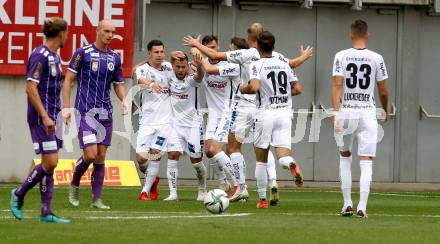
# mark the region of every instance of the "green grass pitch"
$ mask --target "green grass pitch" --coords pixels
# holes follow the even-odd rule
[[[338,191],[322,191],[315,189],[281,189],[279,205],[265,209],[256,209],[257,197],[255,190],[250,190],[251,198],[247,203],[231,203],[225,214],[219,215],[210,214],[204,208],[202,203],[195,201],[196,189],[191,187],[179,188],[179,202],[165,202],[161,200],[167,196],[166,186],[161,186],[161,194],[158,201],[142,202],[137,200],[139,189],[110,187],[104,189],[104,202],[113,208],[109,211],[97,211],[89,208],[91,192],[90,187],[81,187],[81,206],[77,209],[70,207],[67,200],[68,188],[63,187],[55,189],[53,208],[56,214],[72,219],[71,225],[41,224],[39,220],[40,203],[38,190],[34,189],[29,192],[25,200],[25,219],[21,221],[14,220],[9,211],[9,191],[16,185],[0,185],[0,243],[188,243],[406,243],[440,243],[440,193],[384,193],[374,193],[370,195],[368,210],[369,218],[345,217],[338,216],[343,201]],[[356,203],[359,195],[354,193],[353,199]]]

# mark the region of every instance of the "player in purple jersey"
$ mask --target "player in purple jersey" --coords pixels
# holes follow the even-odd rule
[[[26,193],[38,183],[40,183],[40,190],[42,206],[40,222],[67,223],[71,221],[59,217],[53,214],[51,207],[53,188],[53,174],[58,162],[58,151],[62,146],[62,140],[56,137],[55,132],[58,128],[57,116],[61,109],[60,95],[62,74],[60,58],[57,52],[64,44],[67,38],[67,22],[61,18],[53,17],[44,21],[42,30],[46,38],[43,44],[36,48],[30,56],[27,66],[27,78],[26,91],[28,98],[28,107],[27,118],[31,134],[33,144],[36,154],[41,154],[41,163],[34,167],[29,175],[20,187],[11,191],[11,195],[10,206],[12,213],[17,220],[23,220],[23,213],[22,209]]]
[[[70,103],[70,98],[72,82],[76,79],[78,83],[77,95],[75,102],[75,109],[81,115],[79,119],[78,137],[81,149],[83,149],[83,154],[77,161],[72,179],[69,195],[69,202],[75,207],[79,207],[79,191],[80,179],[87,170],[89,165],[93,163],[92,184],[93,199],[91,207],[102,209],[110,209],[110,207],[103,204],[101,199],[101,195],[105,176],[105,160],[107,148],[111,143],[113,121],[112,120],[112,106],[110,97],[111,83],[113,83],[115,92],[121,102],[123,113],[126,113],[124,80],[121,67],[121,57],[108,47],[115,34],[115,26],[110,20],[101,20],[97,28],[97,37],[94,43],[78,49],[74,54],[70,62],[64,83],[63,96],[63,118],[67,124],[71,120]]]

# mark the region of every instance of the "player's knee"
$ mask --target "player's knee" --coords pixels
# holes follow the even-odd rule
[[[168,159],[173,160],[179,160],[180,156],[180,152],[168,152]]]
[[[97,153],[93,152],[85,152],[84,155],[84,159],[87,163],[91,164],[90,163],[96,162],[97,157]]]
[[[206,147],[205,148],[205,152],[208,158],[211,158],[215,156],[218,152],[217,153],[217,149],[214,145],[210,145]]]
[[[350,157],[351,156],[351,152],[349,151],[344,151],[340,152],[340,155],[343,157]]]
[[[368,160],[372,161],[373,159],[373,157],[369,156],[362,156],[358,159],[363,160]]]
[[[138,153],[136,155],[136,159],[138,163],[139,164],[143,164],[147,162],[147,157],[146,155],[142,155]]]
[[[161,158],[161,151],[156,149],[150,149],[150,154],[149,156],[151,160],[155,161],[159,161]]]
[[[95,160],[94,162],[101,163],[103,163],[105,160],[106,154],[104,153],[97,153],[97,157],[96,155]]]
[[[196,164],[202,161],[202,160],[201,156],[200,158],[196,158],[190,157],[190,160],[192,164]]]

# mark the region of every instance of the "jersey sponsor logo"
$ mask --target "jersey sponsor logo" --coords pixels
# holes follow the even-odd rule
[[[368,102],[370,99],[371,94],[357,93],[344,93],[344,101],[363,101]]]
[[[95,72],[97,71],[99,66],[99,62],[97,61],[93,61],[92,64],[92,71]]]
[[[107,66],[108,70],[110,71],[114,71],[115,65],[113,62],[109,62]]]
[[[362,62],[366,62],[370,63],[373,61],[370,58],[366,57],[346,57],[346,61]]]
[[[224,89],[226,86],[226,82],[222,82],[208,81],[207,84],[208,87],[213,88],[220,89]]]
[[[91,55],[91,57],[95,57],[99,58],[99,56],[100,58],[99,53],[93,52],[89,55]]]
[[[227,75],[231,73],[235,72],[236,68],[227,68],[229,69],[224,69],[222,73],[224,74],[222,75]]]
[[[40,62],[38,62],[37,66],[32,76],[33,76],[34,79],[38,79],[40,75],[42,68],[42,63]]]
[[[230,53],[229,56],[231,58],[236,58],[242,56],[242,53],[241,52],[238,52],[234,53]]]
[[[273,65],[271,66],[266,66],[265,65],[264,70],[279,70],[284,68],[280,66]]]
[[[189,95],[187,94],[178,94],[174,93],[173,96],[177,99],[183,100],[187,100],[189,97]]]

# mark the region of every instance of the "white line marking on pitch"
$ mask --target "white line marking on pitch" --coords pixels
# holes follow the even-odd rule
[[[252,213],[239,213],[235,214],[223,214],[213,215],[215,214],[207,215],[175,215],[163,216],[165,215],[159,216],[108,216],[104,216],[82,217],[71,217],[74,219],[78,219],[99,220],[128,220],[149,219],[160,219],[181,218],[191,218],[189,219],[198,218],[209,218],[230,217],[240,217],[252,215]],[[12,216],[0,216],[0,219],[14,219],[14,217]],[[34,219],[37,217],[29,217],[26,219]]]

